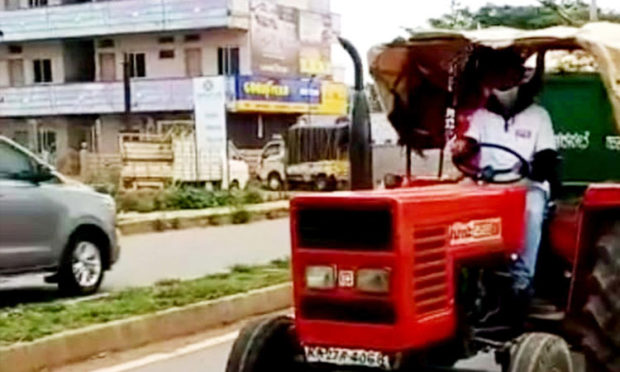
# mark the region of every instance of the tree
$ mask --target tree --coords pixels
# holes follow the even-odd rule
[[[460,5],[457,1],[453,0],[451,13],[429,21],[432,27],[448,29],[474,29],[480,27],[503,26],[522,29],[536,29],[560,25],[580,25],[588,21],[590,16],[589,5],[582,0],[563,0],[559,2],[552,0],[539,0],[540,6],[498,6],[489,4],[481,8],[476,12],[472,12],[467,8]],[[605,21],[620,22],[620,14],[599,9],[599,19]]]

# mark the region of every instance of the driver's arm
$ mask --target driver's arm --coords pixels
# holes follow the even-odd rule
[[[467,125],[466,130],[459,136],[455,139],[451,147],[451,150],[453,161],[462,164],[471,164],[478,161],[477,156],[480,150],[479,143],[481,140],[482,128],[484,124],[483,114],[481,116],[481,111],[477,111],[472,115],[470,119],[465,125]]]
[[[478,141],[473,138],[467,136],[463,136],[456,139],[451,147],[452,157],[454,162],[461,164],[470,164],[474,161],[480,150],[478,143]]]
[[[529,178],[535,181],[541,182],[548,181],[551,189],[551,199],[554,199],[557,195],[561,186],[559,167],[560,169],[560,158],[556,148],[555,138],[551,119],[547,111],[543,109],[541,112],[540,124],[540,130],[537,137],[535,147],[535,151],[532,162],[531,174]]]

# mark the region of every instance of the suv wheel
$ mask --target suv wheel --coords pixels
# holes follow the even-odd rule
[[[89,295],[95,293],[99,288],[104,276],[103,262],[101,252],[101,247],[94,241],[85,237],[77,236],[71,242],[63,260],[59,271],[58,284],[61,291],[71,295]]]

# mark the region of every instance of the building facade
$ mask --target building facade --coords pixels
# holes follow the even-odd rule
[[[347,90],[343,85],[332,81],[331,46],[339,30],[339,17],[330,13],[330,0],[111,0],[107,1],[65,0],[0,0],[0,134],[9,137],[43,155],[62,169],[82,147],[93,153],[114,154],[119,152],[119,135],[123,133],[155,133],[160,130],[160,123],[177,120],[192,121],[194,116],[193,79],[197,77],[227,75],[227,119],[228,137],[240,148],[256,149],[297,121],[299,115],[340,115],[346,112]]]

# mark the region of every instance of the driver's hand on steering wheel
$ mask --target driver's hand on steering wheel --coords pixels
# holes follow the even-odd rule
[[[461,137],[453,141],[450,147],[451,152],[454,160],[462,162],[468,160],[479,152],[479,147],[477,141],[471,138],[467,137]]]

